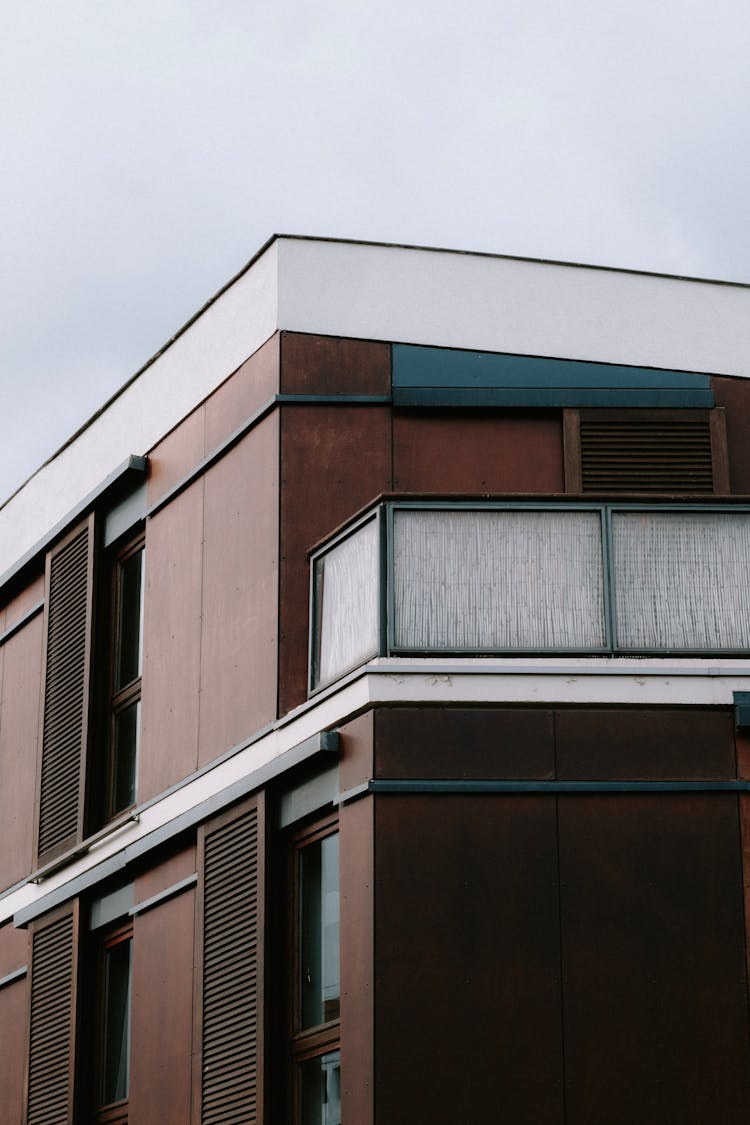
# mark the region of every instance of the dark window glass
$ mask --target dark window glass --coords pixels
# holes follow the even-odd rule
[[[340,1066],[340,1051],[336,1050],[304,1061],[300,1067],[300,1106],[299,1117],[300,1125],[341,1125]]]
[[[129,684],[141,675],[142,646],[141,640],[142,628],[142,606],[143,548],[122,561],[119,570],[119,591],[118,636],[116,666],[115,689],[119,690]]]
[[[130,993],[131,941],[129,937],[105,948],[104,954],[102,1062],[100,1088],[100,1106],[127,1099],[129,1083],[130,1025]]]
[[[339,864],[338,835],[329,835],[303,848],[299,853],[299,929],[300,935],[299,966],[300,1028],[314,1027],[339,1018],[340,979],[339,968]]]
[[[135,783],[140,717],[140,700],[115,715],[113,766],[113,813],[128,807],[135,802]]]
[[[136,802],[136,773],[139,733],[143,635],[144,563],[144,541],[142,535],[121,549],[112,560],[110,613],[111,641],[109,664],[109,696],[105,756],[101,777],[102,783],[97,814],[102,824]]]

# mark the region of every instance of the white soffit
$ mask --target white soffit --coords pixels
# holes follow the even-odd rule
[[[232,285],[219,296],[68,445],[44,466],[0,510],[0,575],[8,569],[131,454],[143,455],[234,371],[277,330],[277,243],[273,243]]]
[[[576,359],[750,377],[750,287],[588,267],[425,249],[285,238],[279,241],[279,327],[287,330],[459,348]]]

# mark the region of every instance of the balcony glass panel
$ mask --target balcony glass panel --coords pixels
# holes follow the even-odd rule
[[[319,687],[337,678],[377,654],[379,633],[379,541],[377,520],[372,519],[314,562],[314,593],[318,614],[314,659],[314,686]]]
[[[740,650],[750,648],[750,512],[702,512],[695,511],[613,512],[612,520],[618,649],[633,651],[675,650],[680,651]]]
[[[468,510],[394,510],[394,650],[469,652],[602,649],[606,644],[600,511]]]

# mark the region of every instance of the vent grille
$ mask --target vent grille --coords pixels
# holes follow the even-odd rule
[[[580,422],[581,479],[583,492],[611,493],[663,493],[678,492],[711,494],[714,490],[710,421],[707,416],[686,416],[678,420],[673,418],[593,419],[582,412]]]
[[[46,668],[38,848],[40,857],[49,851],[75,841],[79,823],[81,759],[86,735],[88,694],[87,689],[88,640],[90,631],[90,585],[89,576],[90,532],[87,524],[50,559],[47,629]]]
[[[27,1125],[66,1125],[71,1121],[72,1091],[71,1044],[75,1006],[73,960],[73,915],[68,914],[33,935],[31,982]]]
[[[261,903],[257,807],[251,809],[240,817],[206,836],[204,858],[203,1000],[202,1045],[203,1071],[201,1125],[249,1125],[258,1121],[260,1068],[258,1060],[262,1030],[260,984]]]

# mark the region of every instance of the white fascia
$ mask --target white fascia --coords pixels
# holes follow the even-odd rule
[[[131,454],[144,455],[276,332],[278,287],[277,244],[273,243],[237,280],[217,297],[84,428],[81,433],[44,466],[0,509],[0,574],[4,573],[72,510]]]
[[[416,248],[286,238],[279,240],[279,327],[286,330],[406,343],[542,356],[750,377],[750,287],[582,266]]]
[[[334,729],[371,707],[389,705],[511,705],[732,706],[734,691],[750,691],[750,660],[659,659],[618,659],[593,657],[550,660],[512,659],[449,660],[375,660],[297,708],[262,736],[206,772],[136,812],[139,818],[97,843],[89,851],[38,884],[27,883],[0,899],[0,924],[70,882],[254,772],[275,761],[321,731]]]

